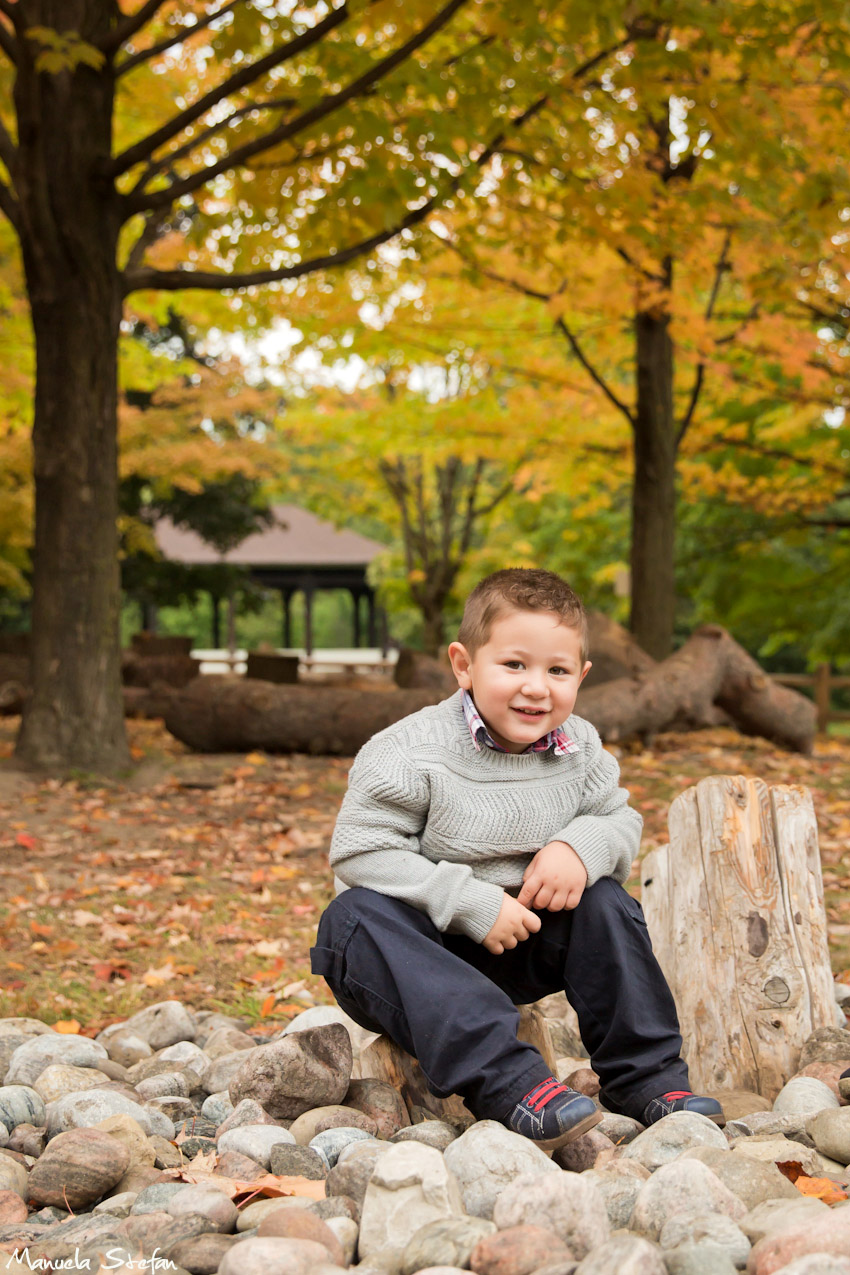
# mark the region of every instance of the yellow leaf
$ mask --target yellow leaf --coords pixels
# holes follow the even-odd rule
[[[76,1019],[72,1020],[61,1020],[53,1024],[53,1029],[57,1032],[64,1034],[79,1034],[81,1025]]]

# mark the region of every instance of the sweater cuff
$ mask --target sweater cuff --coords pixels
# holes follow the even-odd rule
[[[575,850],[587,870],[587,886],[591,886],[600,878],[611,875],[614,866],[612,854],[605,828],[601,826],[604,822],[604,817],[581,815],[554,835],[551,840],[565,841]]]
[[[471,875],[463,887],[449,928],[451,932],[462,933],[480,944],[497,920],[505,894],[503,888],[493,883],[480,880]]]

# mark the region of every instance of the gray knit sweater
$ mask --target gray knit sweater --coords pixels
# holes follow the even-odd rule
[[[573,714],[563,728],[580,749],[563,757],[546,752],[516,754],[476,748],[464,716],[459,693],[436,705],[426,707],[377,733],[359,750],[349,774],[349,783],[334,830],[330,853],[338,890],[359,885],[401,899],[427,913],[440,931],[463,933],[480,943],[495,923],[506,891],[518,893],[525,867],[538,849],[553,839],[570,843],[588,870],[588,886],[606,875],[624,883],[639,844],[643,818],[628,805],[628,791],[618,786],[619,768],[590,723]]]

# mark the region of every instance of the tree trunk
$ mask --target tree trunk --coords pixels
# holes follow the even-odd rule
[[[593,723],[604,739],[614,740],[636,735],[650,735],[669,729],[687,730],[716,724],[719,706],[745,734],[759,734],[780,746],[804,753],[811,753],[816,729],[816,708],[808,698],[773,681],[728,633],[718,626],[703,626],[677,652],[648,671],[632,678],[621,678],[580,691],[576,707],[578,713]]]
[[[669,813],[670,844],[648,854],[642,864],[642,900],[655,951],[675,996],[693,1088],[698,1091],[744,1088],[772,1098],[797,1069],[801,1047],[815,1029],[835,1026],[835,1009],[815,816],[809,791],[795,786],[772,786],[740,776],[717,776],[704,780],[675,799]]]
[[[641,647],[656,659],[665,659],[672,649],[675,609],[675,583],[674,579],[676,443],[673,398],[673,345],[669,332],[669,316],[652,311],[636,314],[637,403],[634,421],[634,476],[632,494],[631,588],[632,594],[630,628]]]
[[[446,697],[441,691],[423,690],[372,691],[337,687],[283,685],[226,675],[198,677],[183,690],[172,693],[165,715],[165,727],[180,740],[199,752],[236,752],[262,749],[270,752],[352,756],[372,735],[426,705],[438,703]]]
[[[41,768],[113,771],[130,763],[122,711],[119,628],[120,594],[117,527],[117,347],[121,309],[121,281],[115,258],[121,216],[110,184],[97,177],[111,153],[112,78],[83,65],[57,74],[38,74],[31,61],[39,46],[25,43],[14,88],[20,144],[16,185],[20,207],[20,236],[35,339],[37,370],[33,438],[35,494],[31,668],[32,693],[26,704],[16,752],[21,762]],[[83,32],[91,41],[107,33],[111,6],[89,0],[29,0],[29,25]]]

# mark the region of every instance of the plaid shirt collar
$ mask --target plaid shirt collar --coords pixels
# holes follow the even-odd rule
[[[466,689],[461,689],[461,700],[463,711],[476,749],[480,750],[482,743],[493,750],[504,752],[508,751],[493,740],[471,697]],[[552,749],[556,757],[580,751],[580,745],[570,739],[564,731],[562,726],[558,726],[523,750],[523,753],[544,752]]]

